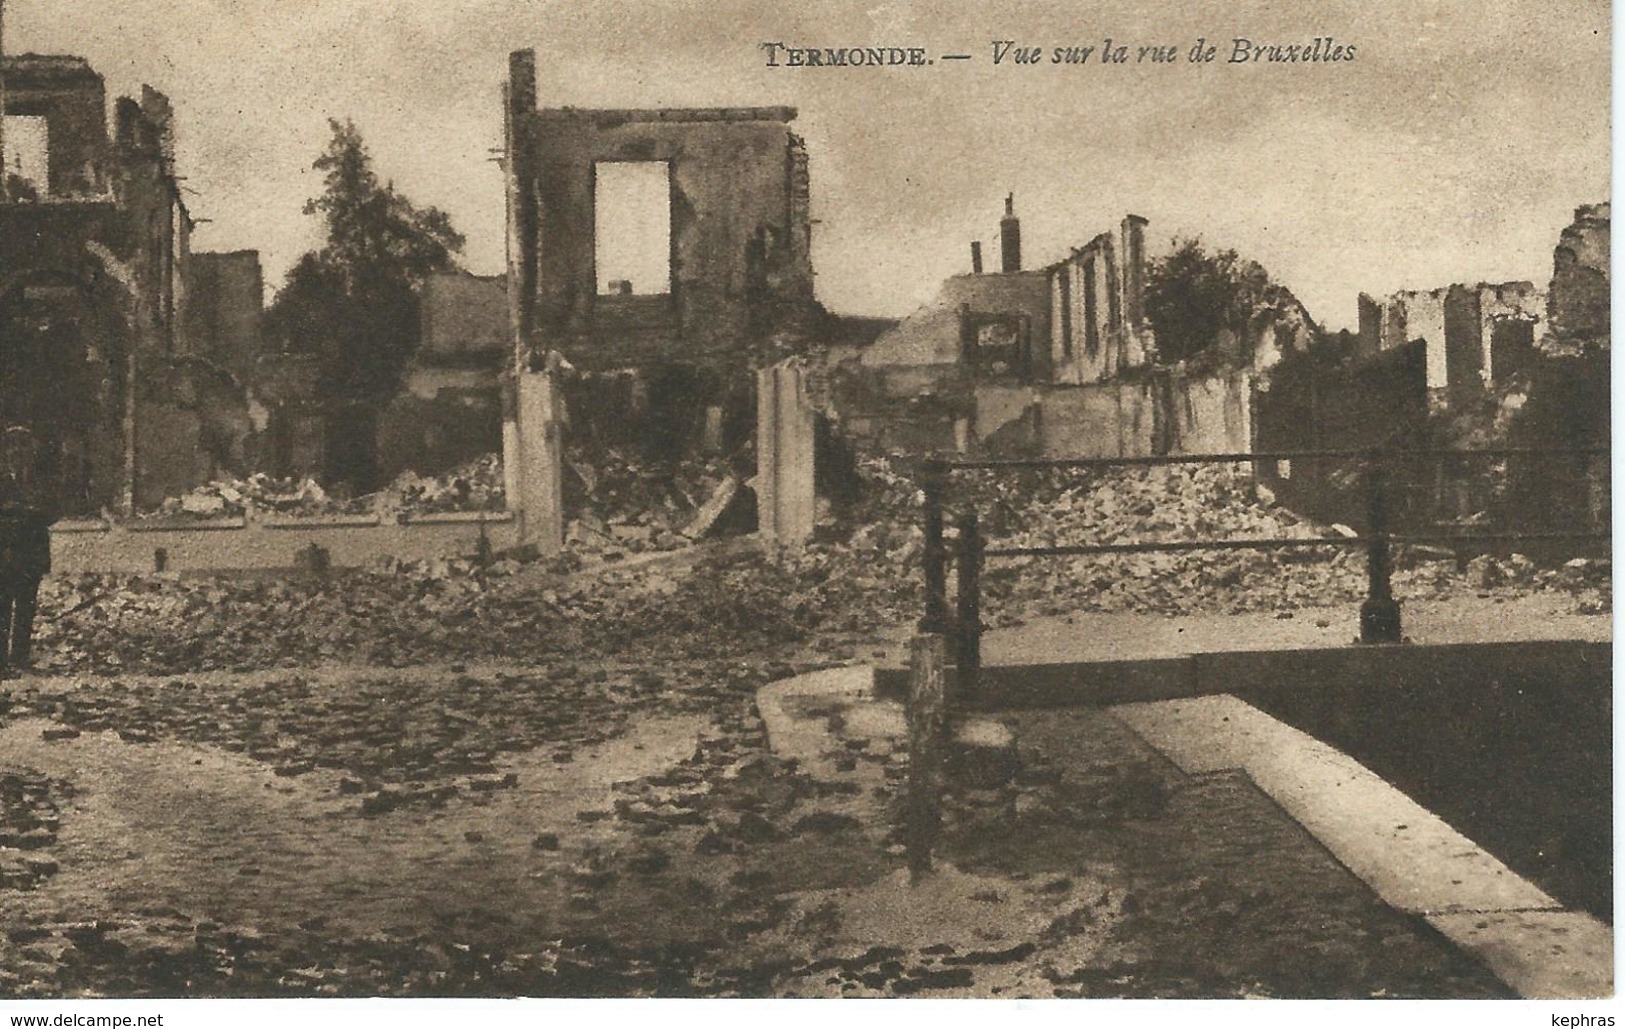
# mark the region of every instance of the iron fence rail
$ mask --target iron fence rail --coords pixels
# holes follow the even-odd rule
[[[1609,454],[1609,447],[1539,447],[1461,449],[1268,451],[1105,458],[1047,459],[929,459],[922,464],[921,488],[924,495],[924,542],[925,614],[920,623],[922,632],[946,634],[952,641],[958,668],[957,691],[967,699],[975,696],[980,667],[980,576],[986,559],[1216,551],[1267,551],[1320,548],[1363,548],[1367,551],[1368,593],[1361,607],[1361,642],[1394,644],[1402,640],[1399,606],[1391,590],[1391,545],[1602,540],[1608,535],[1595,531],[1448,531],[1396,534],[1388,533],[1392,465],[1410,460],[1464,458],[1495,459],[1517,456],[1570,456],[1588,459]],[[977,511],[968,508],[958,517],[956,543],[950,548],[945,537],[945,494],[949,476],[958,471],[1080,470],[1178,465],[1328,460],[1354,460],[1363,467],[1366,499],[1366,532],[1334,537],[1258,537],[1043,546],[989,546],[981,534]],[[947,600],[947,570],[950,562],[957,564],[957,602],[951,614]]]

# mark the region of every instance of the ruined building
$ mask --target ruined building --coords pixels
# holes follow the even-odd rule
[[[506,171],[511,204],[512,294],[521,364],[534,367],[540,354],[556,350],[579,368],[605,368],[665,361],[739,361],[751,343],[804,317],[814,308],[807,159],[804,143],[788,128],[796,110],[784,107],[640,110],[536,109],[534,53],[520,50],[511,56]]]
[[[1051,288],[1051,358],[1055,382],[1079,384],[1104,380],[1154,359],[1155,348],[1144,310],[1145,249],[1144,238],[1146,219],[1130,214],[1121,221],[1120,243],[1110,232],[1102,233],[1049,269]]]
[[[166,96],[145,86],[139,99],[119,98],[108,134],[104,80],[80,57],[24,54],[3,59],[6,188],[0,198],[0,418],[15,446],[13,461],[49,506],[63,514],[142,507],[205,479],[229,462],[241,429],[229,385],[199,368],[216,342],[210,318],[194,316],[195,304],[214,302],[213,295],[192,291],[191,219],[180,193],[174,162],[173,114]]]
[[[1358,356],[1364,360],[1419,339],[1425,341],[1427,384],[1437,403],[1448,405],[1451,393],[1477,392],[1525,367],[1532,361],[1545,317],[1546,295],[1529,282],[1511,282],[1498,284],[1454,285],[1426,291],[1401,291],[1379,301],[1363,293],[1359,298]]]
[[[1564,229],[1554,253],[1554,268],[1548,303],[1547,338],[1551,343],[1572,344],[1594,343],[1607,347],[1610,329],[1610,296],[1609,273],[1611,225],[1610,203],[1577,207],[1572,224]]]
[[[1315,331],[1306,311],[1283,290],[1281,301],[1260,309],[1243,333],[1214,327],[1218,368],[1196,373],[1162,360],[1145,305],[1149,260],[1145,243],[1146,219],[1130,213],[1116,230],[1100,233],[1056,262],[1031,271],[1021,268],[1020,222],[1008,197],[1000,227],[1001,272],[983,272],[980,243],[972,244],[972,271],[945,280],[937,298],[876,339],[835,375],[836,413],[846,431],[885,450],[945,450],[1078,457],[1247,449],[1251,436],[1250,397],[1254,376],[1277,363],[1283,350],[1306,348]]]
[[[527,50],[511,54],[505,106],[505,170],[509,241],[508,298],[514,351],[503,413],[504,463],[527,539],[556,540],[556,526],[533,524],[558,508],[559,430],[567,410],[572,438],[640,444],[649,460],[667,463],[702,442],[726,452],[739,452],[752,436],[755,366],[805,345],[809,328],[824,316],[814,298],[807,152],[789,125],[797,113],[786,107],[624,110],[537,108],[535,55]]]
[[[1429,291],[1403,291],[1379,300],[1361,294],[1359,335],[1348,361],[1299,363],[1277,379],[1259,407],[1259,447],[1266,450],[1339,448],[1425,451],[1430,448],[1462,450],[1529,447],[1555,451],[1510,457],[1499,465],[1415,455],[1395,478],[1409,484],[1390,513],[1402,523],[1435,526],[1485,523],[1538,530],[1593,531],[1607,520],[1607,462],[1578,452],[1562,456],[1555,450],[1607,446],[1609,431],[1608,311],[1609,205],[1581,206],[1555,246],[1549,293],[1527,282],[1449,286]],[[1328,519],[1351,520],[1362,504],[1359,479],[1337,474],[1331,463],[1299,462],[1297,469],[1263,469],[1263,480],[1294,509]]]
[[[420,299],[420,338],[405,369],[399,392],[380,415],[378,429],[380,477],[387,481],[405,471],[434,475],[500,448],[502,435],[501,382],[512,353],[506,278],[455,271],[432,275],[426,280]]]

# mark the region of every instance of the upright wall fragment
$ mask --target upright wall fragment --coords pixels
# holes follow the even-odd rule
[[[811,537],[816,518],[815,469],[815,411],[809,395],[806,368],[799,359],[790,359],[758,371],[757,476],[755,486],[758,504],[758,534],[764,541],[790,546],[797,546]]]
[[[511,56],[507,106],[508,138],[506,159],[511,247],[510,280],[518,344],[534,354],[558,350],[579,368],[592,369],[658,361],[734,360],[754,341],[814,314],[810,198],[805,145],[787,127],[797,113],[788,107],[677,109],[536,109],[534,54],[521,50]],[[596,169],[604,163],[665,164],[670,182],[670,280],[667,292],[622,293],[601,282],[596,262]]]
[[[1053,382],[1074,385],[1103,381],[1155,361],[1156,350],[1145,312],[1146,253],[1143,234],[1148,220],[1130,213],[1122,220],[1119,239],[1110,232],[1101,233],[1046,270],[1051,289],[1050,350]]]
[[[1611,230],[1611,204],[1605,203],[1577,207],[1572,224],[1564,229],[1554,253],[1554,267],[1550,286],[1548,332],[1553,340],[1567,342],[1607,342],[1610,331],[1610,288],[1609,281]]]
[[[200,398],[219,399],[212,383],[197,375],[199,362],[213,356],[199,347],[188,305],[191,219],[185,207],[174,162],[174,113],[164,94],[144,86],[140,99],[120,98],[114,106],[114,134],[108,133],[103,80],[82,57],[26,54],[4,57],[5,115],[38,120],[46,152],[26,160],[31,179],[9,179],[0,204],[0,421],[30,436],[36,457],[26,471],[41,502],[59,513],[85,514],[110,505],[127,510],[156,504],[173,484],[193,485],[217,463],[208,449],[205,425],[219,423]]]
[[[517,485],[519,530],[521,542],[535,545],[543,555],[556,554],[563,546],[562,445],[561,432],[562,408],[559,385],[559,361],[554,354],[540,371],[520,371],[516,379],[517,418],[514,432],[518,459]]]

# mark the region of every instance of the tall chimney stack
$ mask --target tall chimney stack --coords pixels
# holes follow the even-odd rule
[[[981,241],[972,241],[971,246],[972,274],[983,274],[983,265],[981,245]]]
[[[1021,271],[1021,252],[1020,223],[1013,210],[1013,193],[1006,196],[1005,214],[1000,223],[1002,258],[1002,270],[1007,273]]]
[[[511,113],[528,115],[536,111],[537,95],[537,80],[535,50],[528,49],[512,51],[509,56],[509,69],[507,99]]]

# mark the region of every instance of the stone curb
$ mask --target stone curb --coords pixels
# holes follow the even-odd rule
[[[1564,910],[1558,902],[1355,760],[1230,695],[1217,695],[1190,699],[1121,705],[1108,709],[1187,774],[1239,768],[1390,906],[1422,916],[1460,948],[1477,957],[1520,996],[1533,999],[1590,999],[1613,994],[1613,929],[1587,913]]]

